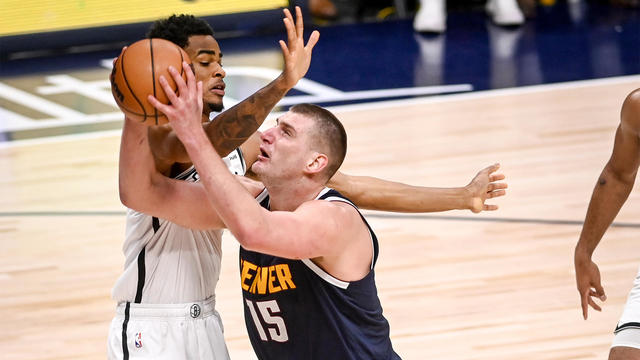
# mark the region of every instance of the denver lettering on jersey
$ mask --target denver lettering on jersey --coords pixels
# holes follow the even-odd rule
[[[245,260],[241,260],[241,285],[243,290],[255,294],[263,295],[296,288],[295,284],[292,280],[292,275],[288,264],[278,264],[265,267],[260,267]]]

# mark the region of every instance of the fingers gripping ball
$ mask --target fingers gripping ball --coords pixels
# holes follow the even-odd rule
[[[168,71],[170,65],[177,69],[186,81],[186,77],[182,65],[182,61],[192,62],[183,49],[171,42],[163,39],[154,38],[141,40],[126,48],[116,60],[110,77],[112,94],[117,104],[127,117],[150,126],[164,124],[168,122],[166,115],[154,108],[147,100],[147,96],[151,94],[164,104],[170,103],[159,82],[159,75],[163,75],[175,92],[177,87],[172,77]]]

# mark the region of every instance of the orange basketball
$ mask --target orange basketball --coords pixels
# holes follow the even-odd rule
[[[126,48],[116,60],[110,77],[112,94],[117,104],[127,117],[133,120],[139,121],[150,126],[164,124],[168,122],[166,115],[154,108],[147,100],[148,95],[153,95],[161,102],[165,104],[169,103],[166,95],[159,82],[160,75],[164,75],[171,87],[176,91],[176,84],[168,70],[170,65],[180,72],[186,82],[186,75],[182,67],[182,61],[192,62],[185,51],[175,44],[167,40],[154,38],[155,39],[146,39],[138,41]]]

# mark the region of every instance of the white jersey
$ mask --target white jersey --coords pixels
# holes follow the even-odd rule
[[[126,258],[124,272],[117,281],[112,291],[112,298],[118,302],[132,302],[152,304],[178,304],[206,300],[214,295],[221,268],[221,242],[222,230],[192,230],[167,221],[128,209],[127,213],[126,234],[123,250]],[[238,149],[223,159],[232,173],[244,175],[246,166],[241,153]],[[176,177],[176,179],[193,182],[199,181],[199,176],[193,166]]]
[[[614,331],[615,335],[612,345],[612,347],[617,347],[619,346],[640,349],[640,269],[639,269],[632,288],[628,296],[626,304],[624,308],[623,313]]]

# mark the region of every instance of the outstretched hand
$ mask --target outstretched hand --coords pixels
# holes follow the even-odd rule
[[[285,63],[285,67],[282,75],[286,85],[289,89],[294,87],[299,80],[305,76],[309,68],[311,59],[312,51],[318,40],[320,35],[318,31],[313,31],[306,45],[304,43],[304,25],[301,9],[296,5],[296,21],[294,22],[292,15],[288,9],[283,10],[285,17],[283,20],[287,33],[287,44],[282,40],[278,41],[282,50]]]
[[[593,299],[597,298],[601,301],[606,301],[606,296],[604,290],[601,284],[601,280],[599,268],[591,259],[591,257],[582,252],[577,247],[574,257],[574,263],[575,267],[577,288],[581,298],[581,305],[583,317],[586,320],[588,316],[588,310],[589,306],[598,311],[601,311],[601,307]]]
[[[498,181],[506,179],[503,174],[494,174],[500,168],[500,164],[494,164],[480,171],[465,188],[471,194],[471,199],[470,210],[475,213],[478,213],[482,211],[493,211],[498,209],[497,205],[486,204],[485,201],[492,198],[503,196],[507,193],[505,190],[508,186],[506,183]]]
[[[165,114],[177,136],[184,142],[197,131],[202,131],[202,126],[201,121],[203,105],[202,92],[202,81],[196,81],[195,76],[189,64],[183,61],[182,66],[187,78],[186,82],[174,67],[169,66],[168,70],[177,86],[177,91],[173,90],[165,77],[162,74],[159,79],[160,84],[168,98],[170,104],[164,104],[159,101],[152,95],[148,95],[148,101],[158,110]]]

